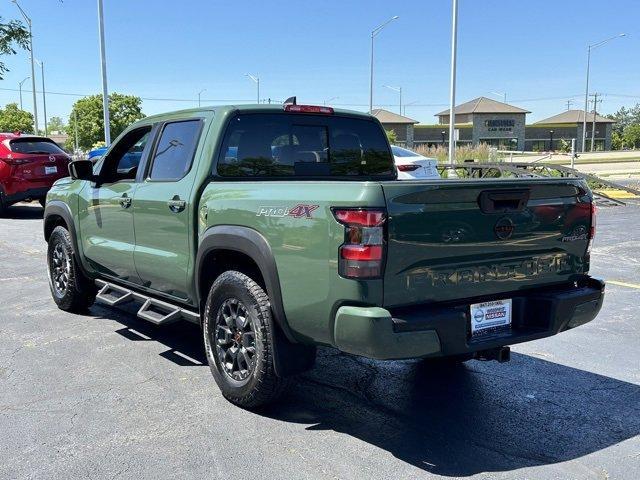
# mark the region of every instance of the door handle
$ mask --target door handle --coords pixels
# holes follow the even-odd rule
[[[170,210],[174,213],[178,213],[182,211],[186,208],[186,202],[185,200],[181,200],[179,196],[175,195],[172,199],[167,202],[167,204]]]
[[[125,209],[130,207],[132,202],[132,200],[125,192],[120,199],[119,202],[121,206],[121,207]]]

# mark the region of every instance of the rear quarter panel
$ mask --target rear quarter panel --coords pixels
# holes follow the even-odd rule
[[[338,275],[338,249],[344,240],[344,228],[334,220],[331,206],[385,207],[381,184],[370,182],[260,181],[214,181],[207,185],[202,195],[199,213],[199,233],[203,234],[208,228],[218,225],[240,225],[254,229],[266,238],[274,255],[280,281],[284,308],[287,320],[295,335],[304,340],[330,344],[334,314],[340,303],[376,305],[382,301],[382,280],[358,281],[344,279]],[[282,214],[290,210],[298,211],[300,216]]]

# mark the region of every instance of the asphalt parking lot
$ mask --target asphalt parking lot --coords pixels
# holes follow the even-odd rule
[[[159,329],[122,310],[95,305],[85,317],[58,311],[50,297],[45,270],[45,245],[41,234],[42,209],[34,204],[13,207],[0,222],[0,478],[121,478],[404,479],[450,477],[557,479],[639,479],[640,471],[640,206],[602,208],[599,213],[597,238],[592,256],[592,274],[609,280],[603,311],[594,322],[555,337],[513,347],[511,363],[474,362],[449,370],[414,362],[374,362],[323,349],[315,370],[302,376],[283,403],[256,413],[241,410],[222,399],[206,365],[198,327],[183,322]]]

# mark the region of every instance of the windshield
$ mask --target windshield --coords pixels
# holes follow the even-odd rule
[[[51,140],[45,139],[21,138],[19,139],[14,139],[10,141],[10,147],[12,152],[24,154],[62,154],[66,153]]]
[[[391,177],[395,175],[394,164],[384,132],[377,122],[365,119],[324,115],[282,114],[241,114],[232,119],[226,132],[217,167],[219,175],[238,177],[256,176],[269,177],[296,176],[329,176],[334,177],[357,176],[384,176]]]
[[[395,146],[391,146],[392,151],[394,156],[401,157],[420,157],[422,156],[410,150],[401,147]]]

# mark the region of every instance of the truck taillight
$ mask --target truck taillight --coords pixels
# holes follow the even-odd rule
[[[372,209],[334,209],[333,214],[337,221],[345,226],[344,242],[339,249],[339,274],[344,278],[367,279],[381,277],[384,257],[384,226],[386,219],[386,214],[384,210]]]

